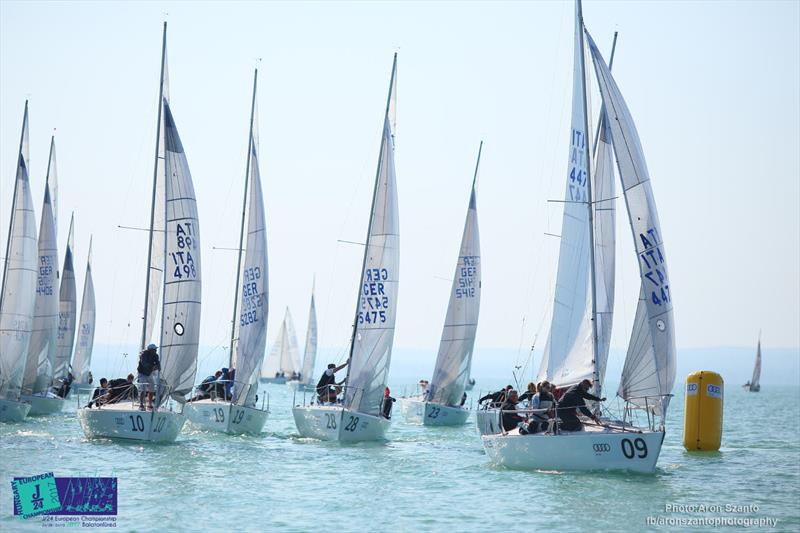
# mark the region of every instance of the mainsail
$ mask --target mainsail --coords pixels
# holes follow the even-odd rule
[[[54,368],[54,380],[65,378],[70,370],[70,364],[75,336],[77,308],[77,293],[73,261],[74,235],[74,213],[71,218],[67,244],[61,276],[59,302],[59,314],[57,336],[57,349]]]
[[[480,245],[476,201],[475,183],[478,173],[482,143],[479,150],[466,218],[444,326],[433,376],[430,385],[431,401],[447,405],[460,405],[469,374],[479,314],[481,291],[481,278]]]
[[[29,346],[25,371],[22,387],[25,393],[42,393],[48,390],[52,381],[57,349],[57,331],[59,322],[58,257],[53,205],[48,180],[45,185],[44,197],[40,224],[38,244],[38,277],[36,291],[32,333]]]
[[[28,104],[26,100],[17,165],[8,237],[6,249],[2,289],[0,293],[0,398],[17,400],[20,395],[27,354],[31,336],[37,280],[37,245],[36,224],[30,188],[29,177]]]
[[[396,75],[397,57],[395,53],[385,115],[382,138],[368,229],[352,336],[344,403],[348,409],[376,416],[380,415],[388,374],[391,356],[397,308],[399,257],[399,229],[396,181],[394,159],[394,134],[396,99]]]
[[[96,315],[95,298],[91,264],[92,244],[91,238],[90,241],[82,299],[80,319],[77,334],[77,338],[73,362],[73,371],[77,383],[88,384],[88,376],[91,365],[91,359],[93,348]]]
[[[236,273],[239,279],[234,317],[234,337],[238,328],[238,341],[236,345],[235,358],[230,365],[236,369],[233,397],[234,402],[240,405],[251,405],[255,402],[259,372],[263,362],[266,343],[268,308],[268,261],[266,231],[266,223],[259,169],[256,109],[256,92],[257,74],[256,70],[254,81],[249,138],[250,149],[245,184],[245,202],[247,214],[247,236],[245,260],[241,271]],[[245,218],[243,213],[239,252],[239,262],[241,262],[242,246]]]
[[[639,264],[641,283],[639,301],[618,394],[637,405],[654,407],[656,412],[665,413],[676,374],[676,356],[671,289],[668,274],[662,235],[649,175],[637,130],[621,93],[593,40],[586,32],[605,109],[606,121],[616,156]]]
[[[591,142],[589,138],[586,93],[585,61],[582,37],[582,24],[580,14],[576,12],[575,22],[573,76],[572,113],[569,154],[557,276],[551,327],[536,381],[547,380],[559,387],[575,384],[584,379],[596,379],[596,371],[593,344],[591,278],[592,269],[591,256],[590,214],[587,206],[591,202],[589,178],[590,152]]]
[[[299,348],[295,330],[289,309],[287,307],[280,328],[269,355],[264,362],[261,371],[261,377],[268,379],[278,377],[279,373],[283,377],[290,378],[292,374],[298,372],[300,368],[299,357]]]
[[[312,291],[305,345],[302,369],[301,370],[301,382],[310,387],[314,384],[314,373],[317,351],[317,338],[318,334],[314,292],[313,286]]]
[[[750,388],[756,390],[760,388],[761,361],[762,359],[760,337],[758,343],[755,364],[752,376],[750,383]]]

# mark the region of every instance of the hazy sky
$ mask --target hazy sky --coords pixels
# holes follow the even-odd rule
[[[560,233],[561,205],[546,200],[562,198],[567,164],[572,65],[572,2],[183,3],[0,2],[0,236],[5,244],[23,102],[30,97],[32,185],[39,219],[50,134],[57,127],[61,261],[70,211],[75,210],[79,292],[90,233],[94,235],[94,270],[98,307],[97,342],[138,343],[146,258],[146,233],[117,228],[148,225],[162,21],[166,12],[172,108],[193,175],[200,211],[204,287],[202,345],[226,344],[233,296],[235,253],[211,249],[237,245],[253,67],[261,57],[259,95],[262,174],[269,227],[271,339],[288,304],[300,335],[304,334],[312,277],[316,275],[321,344],[333,347],[347,344],[363,248],[336,240],[364,241],[392,55],[399,51],[396,154],[401,228],[400,297],[395,343],[402,347],[435,349],[440,337],[479,140],[485,141],[478,199],[484,286],[477,346],[514,348],[547,338],[559,240],[544,233]],[[754,345],[760,328],[767,346],[800,346],[800,155],[800,4],[796,2],[585,2],[586,25],[607,55],[613,30],[621,31],[614,71],[638,127],[651,174],[668,256],[679,347]],[[638,293],[638,272],[623,200],[618,200],[618,288],[613,347],[626,346]]]

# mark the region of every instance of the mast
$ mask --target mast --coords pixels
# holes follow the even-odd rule
[[[598,340],[597,323],[596,280],[596,271],[594,241],[594,221],[592,187],[592,166],[587,147],[587,163],[586,167],[587,177],[587,200],[589,235],[590,267],[590,280],[592,307],[591,311],[592,347],[593,381],[596,395],[601,396],[601,386],[599,382],[599,374],[596,361]],[[581,0],[577,0],[577,14],[579,26],[579,33],[580,59],[583,93],[582,101],[584,117],[584,132],[589,133],[589,123],[587,97],[585,59],[584,29]]]
[[[347,361],[349,363],[351,359],[355,345],[357,331],[359,306],[361,299],[361,295],[364,273],[365,268],[369,251],[369,244],[374,213],[381,167],[383,160],[383,153],[385,145],[385,136],[382,131],[381,138],[381,142],[371,205],[370,210],[370,214],[360,279],[359,280],[359,289],[357,293],[357,301],[355,309],[352,333],[350,343],[350,348]],[[397,53],[395,52],[390,80],[390,84],[385,111],[384,130],[388,121],[396,73],[397,61]],[[349,383],[349,377],[351,368],[348,364],[345,386]]]
[[[257,78],[257,67],[254,73],[253,91],[251,107],[250,124],[248,136],[248,148],[245,179],[239,244],[238,249],[238,256],[236,274],[235,295],[234,300],[229,353],[229,368],[233,367],[234,347],[236,329],[237,311],[242,257],[248,199],[248,189],[251,160],[251,155],[253,148],[253,128],[256,98]]]
[[[479,167],[482,149],[483,144],[483,140],[480,141],[480,142],[478,155],[474,172],[473,180],[472,185],[472,192],[474,192],[476,184],[479,171]]]
[[[143,351],[147,342],[146,336],[149,299],[150,272],[151,268],[153,235],[154,229],[154,222],[157,187],[158,162],[163,102],[164,71],[166,56],[166,42],[167,22],[165,21],[163,25],[162,47],[159,90],[157,120],[153,181],[149,232],[148,243],[147,268],[145,288],[145,297],[143,321],[140,348]]]
[[[0,311],[2,308],[3,298],[5,294],[6,282],[8,265],[10,261],[9,255],[12,233],[18,186],[18,181],[15,171],[14,190],[12,199],[11,212],[4,264],[2,286],[0,289]],[[23,145],[25,138],[25,133],[27,128],[28,114],[28,100],[26,100],[24,111],[22,132],[21,132],[19,149],[17,161],[19,167],[19,158],[22,154]],[[27,173],[27,161],[25,164]]]

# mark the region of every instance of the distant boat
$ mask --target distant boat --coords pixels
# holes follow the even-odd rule
[[[627,206],[640,274],[640,295],[618,393],[626,403],[623,421],[603,419],[603,424],[585,424],[582,431],[562,431],[557,424],[528,435],[515,428],[481,436],[487,454],[493,463],[513,468],[551,470],[627,470],[653,473],[665,434],[664,422],[675,379],[676,359],[672,297],[661,230],[650,179],[635,124],[613,76],[584,25],[580,0],[576,1],[572,121],[563,226],[552,326],[537,380],[547,379],[561,389],[591,379],[596,393],[601,395],[611,327],[613,284],[614,245],[607,250],[597,244],[613,243],[613,221],[607,219],[613,196],[613,166],[609,148],[613,146]],[[584,37],[588,43],[602,99],[599,138],[593,169],[587,95]],[[624,417],[634,410],[647,413],[647,426],[637,427]]]
[[[170,107],[166,63],[166,34],[167,26],[165,21],[163,30],[156,145],[147,257],[143,322],[140,346],[144,349],[154,335],[159,342],[160,370],[156,376],[155,405],[153,410],[137,409],[138,402],[126,400],[96,408],[82,408],[78,410],[78,417],[87,438],[109,437],[147,441],[174,441],[187,418],[167,405],[170,398],[182,405],[193,386],[196,372],[201,310],[201,275],[200,232],[194,188],[187,160]],[[160,316],[160,327],[156,327],[156,316]]]
[[[315,367],[317,351],[317,322],[315,305],[314,288],[312,283],[312,291],[304,353],[302,366],[299,379],[287,381],[287,385],[294,389],[301,391],[313,388],[315,377],[313,373]]]
[[[268,311],[268,262],[265,214],[259,168],[256,110],[257,69],[254,74],[253,91],[248,139],[249,150],[246,168],[243,205],[238,252],[236,283],[234,287],[234,303],[228,368],[235,369],[230,398],[216,396],[216,390],[210,393],[203,391],[186,405],[186,414],[193,423],[212,430],[234,434],[257,434],[262,431],[268,415],[267,409],[257,407],[258,378],[265,352]]]
[[[290,311],[287,306],[282,323],[269,355],[265,358],[260,374],[260,383],[284,384],[291,380],[292,376],[296,376],[300,370],[299,349],[296,333]]]
[[[24,420],[32,405],[21,400],[21,391],[33,325],[38,270],[37,265],[38,256],[36,226],[29,179],[29,156],[28,103],[26,100],[16,170],[14,190],[11,204],[9,230],[4,263],[2,287],[0,291],[0,422],[16,422]]]
[[[471,412],[464,405],[478,322],[481,292],[481,261],[475,185],[478,175],[482,145],[481,141],[472,183],[470,198],[446,316],[433,376],[423,397],[404,398],[400,401],[405,421],[434,426],[463,425]]]
[[[392,349],[397,307],[399,258],[399,229],[396,180],[394,161],[394,139],[397,54],[394,55],[376,175],[352,332],[346,378],[344,382],[343,397],[327,405],[297,405],[292,410],[300,436],[329,440],[354,442],[383,439],[390,424],[391,400],[387,398],[387,383]]]
[[[28,416],[52,414],[61,411],[65,400],[51,391],[57,352],[57,332],[59,323],[58,258],[56,224],[54,213],[55,198],[51,194],[50,172],[55,170],[55,148],[54,141],[51,137],[50,159],[48,166],[40,224],[38,244],[38,275],[32,333],[22,387],[23,392],[22,399],[32,405]]]
[[[752,376],[751,380],[746,383],[743,387],[747,389],[750,392],[760,392],[760,379],[762,359],[761,349],[761,345],[760,336],[758,342],[755,362]]]
[[[92,242],[91,237],[87,256],[86,271],[82,298],[80,319],[77,331],[77,338],[72,366],[75,380],[71,387],[78,390],[91,390],[93,383],[91,376],[91,360],[93,349],[95,331],[96,315],[95,296],[91,264],[92,256]]]
[[[75,337],[77,317],[77,292],[73,259],[74,241],[74,213],[70,221],[68,237],[60,283],[57,340],[57,347],[53,379],[55,388],[59,388],[66,381],[70,381],[73,377],[71,369],[71,362]]]

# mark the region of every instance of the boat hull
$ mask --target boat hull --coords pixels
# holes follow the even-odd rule
[[[259,377],[259,382],[263,384],[285,384],[287,381],[285,377],[271,378],[265,378],[261,377],[260,379]]]
[[[654,432],[590,431],[568,432],[557,435],[540,434],[532,435],[519,435],[516,431],[508,434],[482,435],[484,448],[492,463],[512,469],[562,471],[616,470],[654,473],[664,436],[662,431]]]
[[[336,406],[296,406],[292,410],[298,431],[302,437],[331,441],[348,442],[374,441],[385,439],[385,433],[391,422],[387,419],[353,411]]]
[[[19,422],[25,419],[29,412],[32,405],[23,401],[17,401],[5,399],[0,399],[0,422]]]
[[[309,390],[312,390],[313,387],[309,386],[302,382],[295,380],[285,382],[292,389],[296,391],[301,392]]]
[[[404,398],[400,400],[402,412],[406,421],[415,424],[422,424],[428,426],[456,426],[465,424],[470,412],[469,410],[459,407],[451,406],[409,398]]]
[[[187,403],[184,410],[186,416],[192,424],[211,430],[231,434],[249,434],[256,435],[261,433],[268,416],[268,411],[234,404],[230,402],[207,399]]]
[[[80,423],[87,438],[108,438],[155,442],[171,442],[176,439],[187,418],[182,414],[171,411],[140,411],[127,404],[123,406],[105,406],[101,408],[80,408],[77,413]]]
[[[484,409],[476,411],[476,424],[480,435],[488,435],[500,433],[502,432],[502,428],[500,416],[500,411],[497,409]]]
[[[54,395],[49,394],[46,396],[35,394],[30,395],[22,395],[22,401],[29,403],[31,405],[28,416],[39,416],[52,414],[60,412],[63,408],[65,401],[64,399]]]

